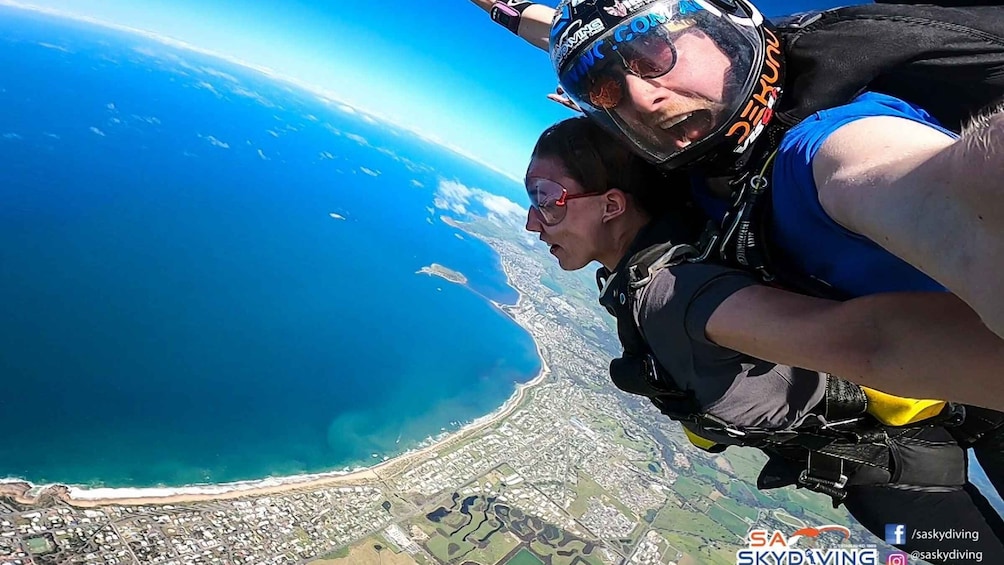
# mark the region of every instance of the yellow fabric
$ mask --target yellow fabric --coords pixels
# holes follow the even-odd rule
[[[698,448],[708,451],[716,445],[716,442],[706,439],[693,432],[684,425],[683,429],[689,441]]]
[[[895,396],[867,387],[861,387],[868,400],[867,412],[886,425],[893,426],[901,426],[925,420],[940,414],[946,403],[945,401],[928,399],[915,399]]]

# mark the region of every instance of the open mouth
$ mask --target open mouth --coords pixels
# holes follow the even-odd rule
[[[714,116],[711,111],[702,109],[673,117],[658,124],[657,128],[663,131],[665,135],[671,139],[678,149],[682,149],[706,136],[714,124]]]

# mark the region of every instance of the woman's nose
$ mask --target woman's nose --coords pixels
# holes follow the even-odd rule
[[[541,233],[542,229],[542,222],[539,213],[531,205],[528,209],[525,227],[526,231],[537,233]]]

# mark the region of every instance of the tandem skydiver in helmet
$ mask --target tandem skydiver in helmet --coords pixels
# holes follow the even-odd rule
[[[562,2],[555,13],[550,40],[551,57],[563,89],[585,114],[654,163],[690,173],[688,178],[662,190],[690,189],[701,208],[715,223],[702,240],[702,260],[713,260],[754,271],[765,281],[813,295],[842,299],[892,291],[947,291],[928,274],[948,275],[949,288],[973,306],[971,289],[995,284],[988,276],[972,278],[982,268],[1004,272],[981,247],[993,241],[1004,220],[993,220],[1004,199],[977,197],[978,209],[963,200],[995,183],[985,170],[1004,159],[994,152],[1000,114],[975,119],[957,142],[958,134],[976,113],[1004,96],[1004,8],[895,5],[861,5],[783,19],[774,27],[745,1],[598,0],[594,2]],[[946,397],[983,406],[1004,406],[1004,379],[963,373],[940,379],[867,382],[863,383],[908,396]],[[896,256],[895,238],[906,233],[925,253],[902,255],[925,268],[926,273]],[[884,235],[882,226],[908,230]],[[1000,421],[1000,414],[988,412],[983,419]],[[935,263],[921,256],[930,251],[937,255]]]

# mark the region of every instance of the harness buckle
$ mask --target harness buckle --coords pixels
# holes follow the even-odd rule
[[[839,457],[816,451],[810,451],[808,457],[805,468],[798,475],[797,484],[816,492],[822,493],[831,497],[835,509],[847,496],[846,486],[849,478],[844,471],[844,461]]]
[[[720,237],[719,233],[714,233],[710,237],[699,256],[687,259],[688,262],[695,263],[702,263],[708,259],[713,251]]]
[[[834,429],[838,427],[843,425],[856,423],[864,419],[860,417],[850,418],[826,423],[819,426],[824,429]]]
[[[800,472],[798,479],[799,483],[803,484],[808,487],[815,486],[824,486],[838,489],[842,489],[846,486],[848,479],[847,475],[840,473],[836,480],[832,480],[811,475],[809,469],[805,469]]]
[[[724,430],[727,434],[733,437],[739,437],[739,438],[747,436],[746,433],[734,427],[730,426],[725,426]]]

